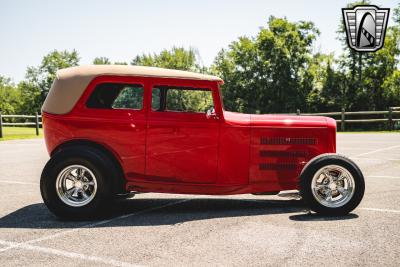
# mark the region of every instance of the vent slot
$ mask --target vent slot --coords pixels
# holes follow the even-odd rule
[[[280,137],[261,137],[260,142],[263,145],[316,145],[317,142],[315,138],[300,138]]]
[[[276,151],[260,150],[260,157],[294,157],[292,158],[301,157],[307,157],[309,153],[306,151]]]
[[[292,170],[296,168],[296,164],[294,163],[260,163],[259,165],[259,169],[262,170]]]

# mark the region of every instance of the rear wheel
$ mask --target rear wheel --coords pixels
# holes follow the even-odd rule
[[[115,167],[105,155],[101,151],[88,147],[75,147],[67,148],[56,153],[47,163],[42,173],[40,185],[42,197],[49,210],[59,217],[71,219],[90,219],[102,214],[106,206],[110,201],[112,193],[112,179],[116,179],[117,172],[115,171]]]
[[[347,214],[357,207],[363,198],[365,187],[364,178],[361,171],[355,163],[349,159],[343,156],[335,154],[324,154],[310,161],[304,168],[300,176],[300,192],[304,201],[313,211],[326,215],[343,215]]]

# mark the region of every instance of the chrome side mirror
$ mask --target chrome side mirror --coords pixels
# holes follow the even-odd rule
[[[219,118],[215,111],[216,110],[212,107],[213,108],[208,109],[206,113],[207,120],[208,119],[213,119],[218,120]]]

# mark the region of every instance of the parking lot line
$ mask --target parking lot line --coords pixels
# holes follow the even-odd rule
[[[7,247],[0,249],[0,253],[14,248],[17,248],[24,244],[31,244],[51,239],[65,235],[79,230],[84,229],[90,228],[106,224],[112,222],[116,220],[123,219],[137,215],[168,207],[172,206],[192,200],[193,199],[184,199],[182,200],[176,201],[172,203],[170,203],[163,205],[154,207],[136,212],[123,215],[113,218],[81,226],[77,228],[69,229],[71,230],[60,231],[54,234],[45,236],[20,243],[15,243],[14,245],[10,245]]]
[[[95,256],[91,256],[73,252],[44,247],[22,243],[0,240],[0,244],[14,247],[18,247],[20,249],[29,250],[42,253],[49,254],[71,258],[78,259],[86,261],[91,261],[108,265],[112,266],[125,267],[136,267],[140,265],[136,265],[108,258],[103,258]]]
[[[360,161],[360,160],[371,161],[376,161],[380,162],[389,161],[400,161],[400,159],[390,158],[381,159],[379,158],[371,158],[355,157],[350,157],[350,159]]]
[[[33,185],[39,185],[39,183],[29,182],[16,181],[6,180],[0,180],[0,183],[14,184],[18,184]]]
[[[395,145],[397,146],[392,146],[384,148],[382,148],[371,151],[359,154],[353,157],[359,157],[371,154],[378,152],[384,151],[396,148],[400,148],[400,145]]]
[[[400,179],[400,176],[392,176],[376,175],[369,175],[365,177],[370,178],[378,178],[393,179]]]
[[[371,208],[359,208],[359,209],[371,211],[385,212],[396,213],[400,213],[400,210],[387,209]]]

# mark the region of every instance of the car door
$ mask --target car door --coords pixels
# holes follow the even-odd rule
[[[149,179],[154,179],[158,181],[178,183],[194,183],[207,184],[216,182],[218,163],[217,159],[219,127],[219,119],[215,116],[206,116],[207,110],[214,106],[215,94],[212,89],[212,84],[197,82],[195,86],[191,82],[181,80],[169,81],[162,80],[158,82],[154,82],[151,87],[151,107],[148,114],[148,122],[146,152],[146,174]]]
[[[145,172],[145,148],[146,126],[146,117],[144,97],[145,87],[145,80],[137,77],[118,77],[102,76],[93,80],[89,86],[85,97],[85,103],[81,110],[79,117],[85,119],[79,124],[80,136],[104,145],[116,154],[121,161],[125,175],[128,180],[138,177],[143,177]]]

